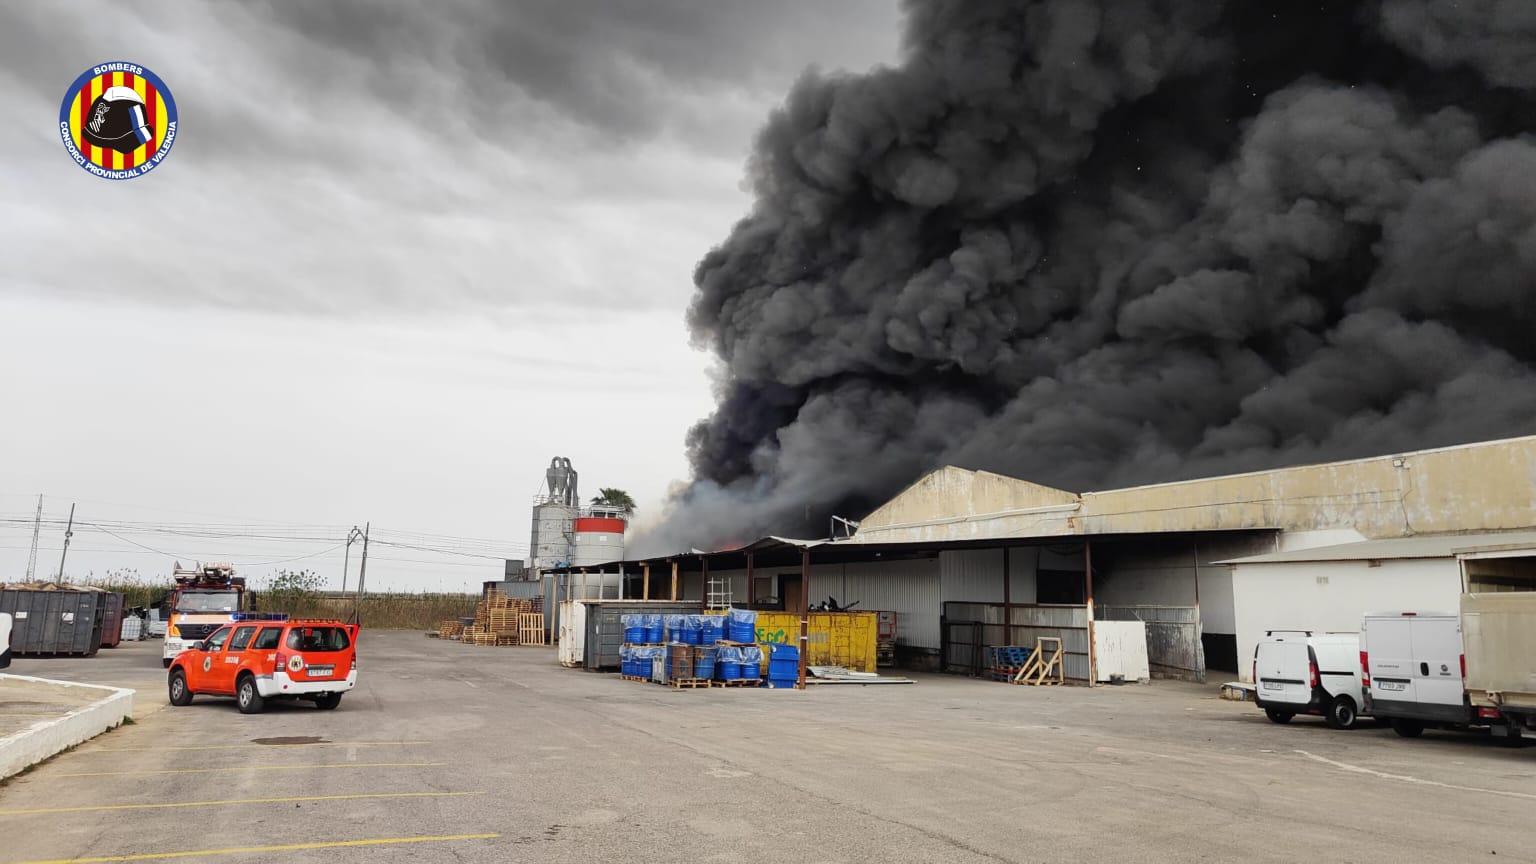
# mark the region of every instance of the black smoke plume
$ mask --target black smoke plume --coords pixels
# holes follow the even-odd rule
[[[709,545],[776,531],[823,537],[829,513],[857,516],[927,470],[949,462],[1080,490],[1383,453],[1536,432],[1536,143],[1536,19],[1524,4],[1488,0],[1227,0],[921,0],[909,3],[901,63],[858,76],[806,74],[762,131],[750,167],[756,206],[697,267],[689,325],[721,362],[719,405],[687,438],[695,477],[650,545]]]

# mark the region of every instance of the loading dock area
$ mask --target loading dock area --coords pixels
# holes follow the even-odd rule
[[[1430,733],[1411,743],[1372,725],[1346,734],[1312,723],[1275,727],[1251,704],[1218,699],[1215,687],[1176,682],[1137,688],[1012,688],[929,673],[914,687],[836,687],[794,691],[676,691],[563,670],[548,649],[467,649],[417,633],[366,632],[359,646],[366,674],[350,701],[333,713],[292,705],[245,717],[227,699],[154,710],[155,693],[140,691],[140,721],[91,741],[0,788],[0,859],[8,864],[212,850],[196,860],[241,862],[445,860],[546,862],[718,860],[944,862],[967,864],[1038,861],[1349,860],[1359,862],[1529,860],[1529,812],[1536,799],[1536,747],[1507,751],[1475,736]],[[19,661],[17,672],[88,678],[98,660]],[[147,680],[161,677],[153,642],[120,648],[141,653]],[[1402,819],[1402,813],[1434,813],[1435,819]]]

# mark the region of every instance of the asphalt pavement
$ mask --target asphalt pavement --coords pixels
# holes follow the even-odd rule
[[[711,862],[869,862],[1536,861],[1536,747],[1506,750],[1479,736],[1433,732],[1409,742],[1373,725],[1342,733],[1305,718],[1277,727],[1250,704],[1220,700],[1215,687],[1166,682],[1099,688],[1030,688],[942,676],[917,676],[917,685],[776,690],[678,690],[559,667],[552,648],[472,647],[403,632],[363,632],[359,685],[334,712],[280,703],[261,715],[240,715],[231,700],[200,698],[185,709],[166,705],[158,641],[126,644],[86,660],[16,660],[13,673],[137,687],[135,722],[106,734],[0,787],[0,862],[157,860],[173,856],[201,861]]]

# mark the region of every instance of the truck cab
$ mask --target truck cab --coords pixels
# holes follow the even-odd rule
[[[168,601],[169,614],[162,651],[163,666],[168,667],[180,653],[208,638],[221,627],[233,621],[236,614],[246,610],[247,603],[244,580],[234,576],[234,567],[226,563],[216,563],[185,570],[178,563],[174,572],[176,587]]]

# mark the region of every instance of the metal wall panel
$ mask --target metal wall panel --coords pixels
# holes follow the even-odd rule
[[[1003,602],[1003,549],[980,549],[976,550],[948,550],[940,552],[939,557],[941,576],[941,600],[995,602]]]
[[[1200,609],[1191,606],[1113,605],[1095,605],[1095,618],[1108,621],[1146,621],[1148,659],[1153,677],[1170,678],[1200,682],[1205,681],[1205,666],[1201,636]]]
[[[833,595],[844,605],[857,601],[859,610],[893,611],[897,613],[897,645],[937,651],[941,644],[939,621],[941,612],[940,570],[937,557],[840,565],[812,565],[810,592],[813,602]]]
[[[944,647],[945,668],[971,669],[979,673],[984,648],[1008,645],[1034,646],[1037,637],[1053,637],[1061,639],[1063,652],[1063,668],[1066,678],[1085,681],[1089,678],[1087,612],[1085,605],[1012,606],[1011,627],[1004,633],[1003,604],[948,602],[943,605],[948,638]]]

